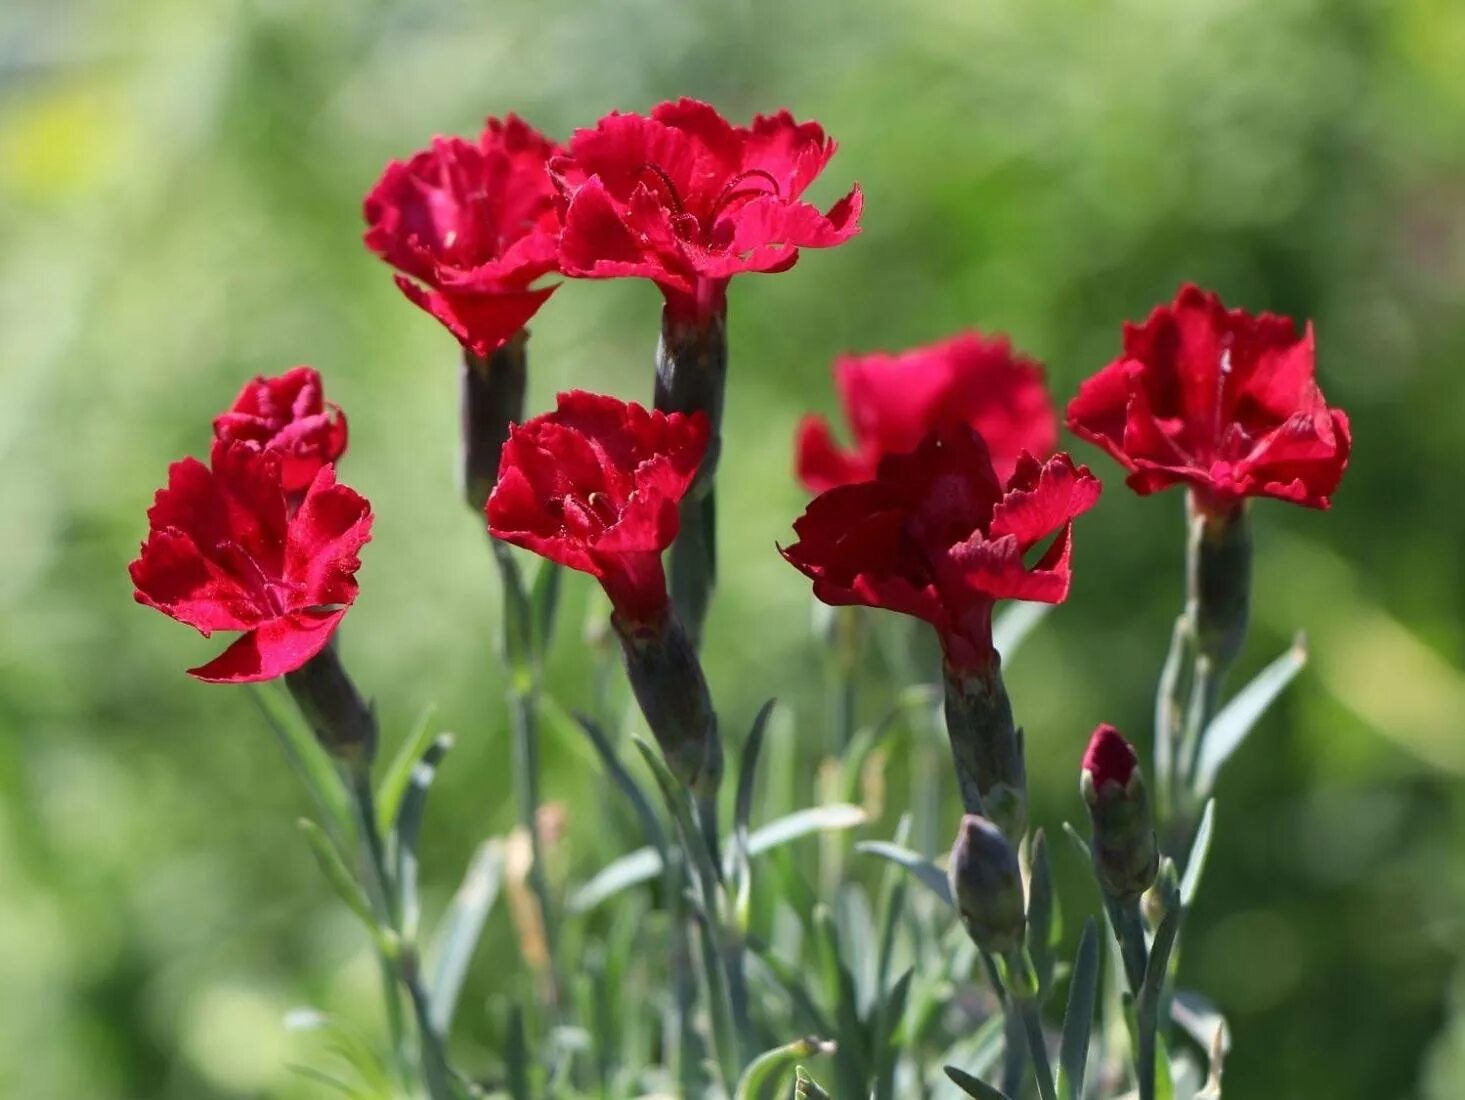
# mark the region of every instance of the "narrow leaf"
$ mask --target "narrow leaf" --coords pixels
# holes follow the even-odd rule
[[[340,899],[359,917],[369,930],[376,934],[378,927],[369,903],[362,888],[344,862],[339,851],[321,827],[309,819],[301,818],[296,823],[327,880]]]
[[[430,1018],[437,1034],[448,1034],[465,975],[488,915],[499,893],[503,874],[503,846],[496,838],[480,844],[438,928],[429,972],[428,989]]]
[[[613,782],[627,798],[636,814],[648,842],[657,853],[665,853],[668,841],[665,831],[649,797],[620,760],[610,740],[597,723],[584,714],[576,713],[573,718],[591,742]],[[661,863],[659,859],[646,878],[652,877],[660,871]]]
[[[756,716],[741,754],[739,776],[735,808],[735,825],[746,834],[752,806],[757,763],[765,736],[766,728],[776,700],[770,698],[762,706]]]
[[[1080,940],[1071,977],[1061,1041],[1059,1091],[1064,1100],[1082,1100],[1087,1059],[1097,991],[1100,958],[1096,921],[1091,917],[1086,921]]]
[[[1239,747],[1276,698],[1305,666],[1307,658],[1305,640],[1300,634],[1287,652],[1270,664],[1220,710],[1204,730],[1192,789],[1202,798],[1211,792],[1220,770]]]
[[[747,846],[749,857],[756,857],[783,845],[817,832],[847,829],[866,823],[868,816],[861,807],[844,802],[798,811],[764,825],[750,834]],[[661,856],[654,848],[640,848],[609,864],[588,883],[573,894],[569,903],[571,911],[582,912],[594,907],[620,891],[650,880],[660,874],[663,865]]]
[[[947,1077],[970,1097],[978,1098],[978,1100],[1009,1100],[1007,1094],[994,1086],[990,1085],[954,1066],[948,1065],[943,1067]]]
[[[952,1044],[938,1060],[939,1064],[959,1064],[965,1067],[968,1073],[977,1077],[984,1077],[996,1066],[1003,1052],[1005,1037],[1005,1019],[1000,1011],[988,1016],[974,1032]],[[963,934],[961,942],[969,944],[970,940]]]
[[[745,914],[750,903],[751,881],[749,839],[749,821],[751,814],[758,762],[768,721],[776,700],[770,699],[759,709],[741,754],[735,804],[733,844],[728,856],[728,879],[733,884],[739,915]]]
[[[1141,1003],[1139,1007],[1142,1014],[1148,1008],[1157,1005],[1164,983],[1171,953],[1177,938],[1182,910],[1173,909],[1166,913],[1157,930],[1150,948],[1148,961],[1140,994]]]
[[[250,694],[279,742],[289,763],[318,807],[328,832],[338,838],[352,835],[352,818],[347,790],[335,766],[293,706],[287,702],[276,684],[254,685]]]
[[[1088,842],[1076,829],[1071,823],[1065,821],[1062,827],[1065,834],[1081,854],[1086,864],[1091,866],[1092,860],[1092,851]]]
[[[866,824],[869,816],[862,807],[848,803],[831,803],[798,811],[768,823],[751,833],[748,843],[749,855],[756,856],[793,841],[817,832],[844,830]]]
[[[1209,799],[1206,804],[1189,854],[1180,887],[1180,902],[1183,908],[1189,908],[1198,890],[1209,852],[1213,831],[1215,811],[1215,799]]]
[[[616,859],[608,864],[589,881],[571,894],[568,901],[569,911],[578,913],[585,912],[625,889],[652,880],[662,872],[663,858],[654,848],[644,847]]]
[[[554,622],[561,588],[562,569],[559,564],[545,559],[539,563],[530,598],[533,647],[536,655],[542,658],[549,648],[553,635]]]
[[[833,1035],[836,1029],[810,994],[807,985],[807,975],[797,967],[778,956],[768,944],[754,937],[750,937],[747,944],[751,953],[747,961],[762,966],[771,980],[787,995],[796,1014],[802,1016],[806,1025],[815,1033],[822,1035]]]
[[[395,753],[378,786],[376,799],[377,807],[378,829],[384,837],[390,833],[411,778],[412,771],[431,743],[431,722],[435,708],[430,705],[423,709],[416,724]]]
[[[871,1042],[859,1012],[858,994],[853,976],[840,955],[837,926],[833,914],[826,905],[821,904],[816,909],[814,917],[817,942],[826,977],[826,984],[830,985],[836,1010],[837,1034],[837,1049],[835,1053],[835,1066],[840,1095],[862,1096],[871,1072]]]
[[[879,1007],[876,1030],[874,1034],[876,1082],[874,1095],[877,1100],[895,1100],[894,1081],[896,1065],[902,1047],[895,1041],[903,1020],[915,969],[909,967],[895,983],[888,996],[883,998]]]
[[[1030,860],[1031,866],[1028,905],[1027,947],[1037,973],[1040,991],[1046,992],[1051,985],[1055,963],[1054,940],[1056,905],[1046,838],[1042,829],[1037,829],[1033,836]]]
[[[856,851],[881,857],[900,865],[909,871],[923,884],[948,905],[953,903],[947,876],[933,863],[915,852],[887,842],[879,841],[865,841],[856,844]]]
[[[734,1100],[758,1100],[766,1094],[766,1090],[780,1078],[785,1071],[801,1059],[831,1051],[834,1046],[809,1036],[765,1052],[757,1057],[747,1066],[738,1082],[734,1095]]]
[[[428,796],[440,762],[454,744],[452,734],[437,735],[411,771],[409,783],[396,816],[394,830],[396,840],[397,880],[400,897],[403,930],[410,937],[415,934],[420,911],[417,894],[417,876],[418,868],[417,845]]]

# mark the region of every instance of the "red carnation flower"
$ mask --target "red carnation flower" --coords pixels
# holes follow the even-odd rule
[[[214,445],[211,468],[190,457],[171,466],[168,486],[158,492],[148,515],[150,532],[130,570],[137,600],[197,629],[206,637],[216,630],[245,631],[221,656],[189,673],[209,682],[261,682],[296,670],[320,652],[357,594],[358,549],[369,539],[372,517],[368,502],[348,487],[336,483],[333,466],[321,465],[293,516],[288,510],[280,456],[247,443],[218,441]]]
[[[1061,453],[1043,463],[1024,453],[1005,489],[997,479],[981,436],[961,423],[932,431],[913,453],[883,458],[875,480],[833,488],[815,498],[794,526],[799,541],[781,552],[788,561],[814,581],[814,594],[825,603],[873,605],[924,619],[939,631],[949,668],[960,677],[992,669],[991,613],[996,599],[1009,598],[1055,603],[1065,600],[1070,582],[1071,520],[1096,503],[1101,487],[1096,477]],[[1027,552],[1056,531],[1058,536],[1033,565],[1024,564]]]
[[[442,322],[467,349],[486,357],[526,324],[555,288],[528,289],[533,280],[555,269],[559,225],[555,189],[545,166],[559,148],[519,118],[510,114],[504,121],[491,117],[478,141],[440,137],[405,163],[392,161],[365,200],[366,245],[402,273],[395,280],[408,298]]]
[[[881,352],[839,358],[834,365],[835,379],[855,441],[853,451],[839,449],[824,418],[810,415],[800,425],[797,437],[797,473],[804,486],[816,493],[841,485],[872,479],[883,456],[912,452],[931,429],[964,422],[977,430],[987,445],[999,481],[1006,483],[1024,450],[1041,458],[1051,453],[1057,441],[1056,417],[1044,383],[1041,366],[1034,360],[1014,351],[1006,337],[987,338],[972,330],[940,342],[894,354]]]
[[[1069,429],[1101,446],[1131,472],[1126,483],[1143,495],[1180,483],[1190,484],[1203,511],[1223,512],[1248,496],[1269,496],[1326,509],[1348,462],[1352,439],[1346,414],[1328,407],[1314,379],[1314,336],[1310,323],[1300,338],[1291,319],[1265,313],[1258,316],[1225,308],[1217,295],[1187,284],[1169,307],[1158,307],[1143,325],[1124,325],[1124,354],[1085,382],[1066,410]]]
[[[797,123],[787,111],[755,118],[750,128],[733,126],[707,104],[686,98],[657,106],[649,117],[614,112],[572,136],[568,156],[555,160],[551,167],[564,186],[567,200],[560,249],[561,270],[570,275],[599,278],[633,276],[654,280],[676,312],[695,318],[723,312],[727,281],[737,273],[786,271],[797,261],[799,248],[840,245],[857,232],[862,196],[857,185],[825,213],[799,199],[836,151],[836,143],[814,122]]]
[[[503,448],[498,481],[486,506],[490,534],[564,565],[590,574],[600,580],[619,618],[628,624],[655,624],[666,615],[668,597],[660,554],[674,541],[679,528],[678,503],[691,485],[708,444],[709,430],[705,414],[667,414],[605,396],[574,390],[558,396],[556,410],[513,427]]]
[[[243,441],[258,450],[272,451],[280,456],[282,482],[287,494],[299,494],[309,487],[321,467],[335,462],[346,449],[348,436],[347,419],[338,407],[325,401],[320,373],[307,366],[298,366],[275,378],[258,377],[245,385],[229,410],[214,419],[215,438],[225,442]]]

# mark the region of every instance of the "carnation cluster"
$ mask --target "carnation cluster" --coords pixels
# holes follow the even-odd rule
[[[447,1031],[478,929],[465,914],[487,873],[477,861],[445,921],[451,946],[424,968],[416,851],[426,790],[450,742],[411,737],[377,779],[378,717],[347,671],[341,639],[373,517],[369,502],[341,481],[348,422],[310,366],[251,380],[199,436],[201,454],[171,465],[131,572],[137,600],[200,632],[239,635],[189,673],[208,683],[283,683],[307,736],[292,738],[267,686],[260,695],[325,817],[307,836],[334,886],[365,925],[383,968],[392,1071],[409,1094],[444,1100],[487,1094],[518,1072],[574,1095],[763,1095],[804,1060],[827,1071],[839,1096],[929,1095],[939,1071],[972,1097],[1169,1097],[1183,1069],[1220,1088],[1220,1035],[1180,1036],[1173,955],[1213,836],[1217,773],[1304,659],[1294,646],[1246,690],[1261,701],[1212,737],[1250,622],[1253,500],[1328,508],[1350,459],[1350,421],[1318,388],[1313,326],[1231,307],[1193,284],[1115,334],[1116,357],[1076,386],[1063,422],[1102,461],[1092,470],[1064,441],[1044,366],[1002,334],[968,327],[910,349],[837,353],[831,367],[843,423],[810,413],[788,439],[790,468],[811,499],[775,548],[831,610],[812,645],[825,649],[830,710],[774,732],[767,707],[733,746],[700,658],[720,571],[744,566],[717,556],[719,482],[740,476],[739,452],[755,441],[723,438],[721,415],[731,372],[725,333],[734,276],[786,272],[805,251],[853,243],[865,216],[861,189],[833,169],[837,145],[819,124],[779,110],[736,125],[708,104],[684,98],[640,114],[615,111],[558,142],[515,115],[489,119],[476,138],[441,137],[385,169],[364,200],[365,245],[390,267],[403,296],[445,327],[460,347],[462,491],[503,586],[502,673],[516,816],[515,923],[533,996],[513,1008],[516,1045],[476,1077],[455,1065]],[[1186,590],[1157,692],[1152,767],[1105,715],[1067,712],[1064,729],[1090,830],[1073,834],[1099,887],[1117,994],[1100,1004],[1099,922],[1090,918],[1063,979],[1048,844],[1029,803],[1027,740],[1003,672],[1021,638],[1002,604],[1061,605],[1077,571],[1105,569],[1084,541],[1109,468],[1142,497],[1173,487],[1187,495]],[[870,687],[892,682],[891,650],[925,667],[918,684],[938,696],[948,764],[934,770],[895,837],[856,846],[930,888],[918,901],[890,889],[883,905],[927,905],[910,926],[964,929],[972,944],[961,954],[886,913],[878,965],[867,968],[874,943],[843,940],[870,906],[847,845],[836,836],[821,846],[817,875],[776,897],[753,858],[812,831],[865,825],[868,809],[827,797],[836,777],[868,775],[889,757],[875,746],[904,711]],[[594,377],[535,411],[527,325],[553,325],[552,296],[564,278],[649,280],[662,304],[647,404],[593,391]],[[577,888],[545,850],[539,720],[551,709],[580,716],[594,758],[644,827],[646,846]],[[590,697],[551,701],[545,681],[563,569],[593,577],[635,711],[631,754]],[[606,952],[586,911],[632,889],[664,933],[655,957],[667,994],[577,1019]],[[826,799],[751,832],[759,751],[771,736],[807,738],[831,758],[804,793]],[[643,1018],[655,1040],[625,1066],[607,1052],[616,1013]],[[976,987],[995,1026],[981,1066],[949,1064],[932,1052],[970,1050]],[[948,857],[907,847],[912,817],[956,837]],[[804,196],[822,178],[842,196],[823,209]],[[594,1059],[563,1045],[571,1032],[596,1035]],[[951,1004],[911,1008],[911,982]],[[798,1096],[831,1095],[798,1068]],[[913,726],[911,772],[931,741]],[[1061,702],[1065,678],[1055,669],[1046,679]],[[850,973],[871,974],[855,998]]]

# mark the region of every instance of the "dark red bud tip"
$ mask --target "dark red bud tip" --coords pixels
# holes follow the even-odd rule
[[[1103,788],[1107,782],[1112,781],[1123,787],[1127,786],[1138,762],[1136,751],[1115,727],[1106,723],[1095,728],[1083,758],[1082,769],[1091,776],[1096,790]]]

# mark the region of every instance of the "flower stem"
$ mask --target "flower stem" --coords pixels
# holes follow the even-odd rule
[[[503,585],[504,623],[504,661],[509,680],[507,693],[512,740],[512,776],[519,826],[527,835],[531,857],[527,879],[538,910],[548,956],[549,983],[545,997],[551,1004],[557,1000],[555,955],[556,937],[538,825],[540,798],[537,714],[540,671],[532,640],[532,611],[520,572],[508,545],[490,537],[490,545],[499,568]]]
[[[1017,1009],[1027,1041],[1040,1097],[1044,1100],[1058,1100],[1036,998],[1017,998]]]
[[[699,648],[716,578],[715,522],[716,518],[714,478],[721,447],[720,431],[727,364],[725,312],[721,309],[689,314],[669,307],[664,311],[656,361],[655,408],[668,413],[705,413],[711,432],[708,449],[695,484],[680,506],[680,532],[670,551],[670,586],[673,603],[695,646]]]

